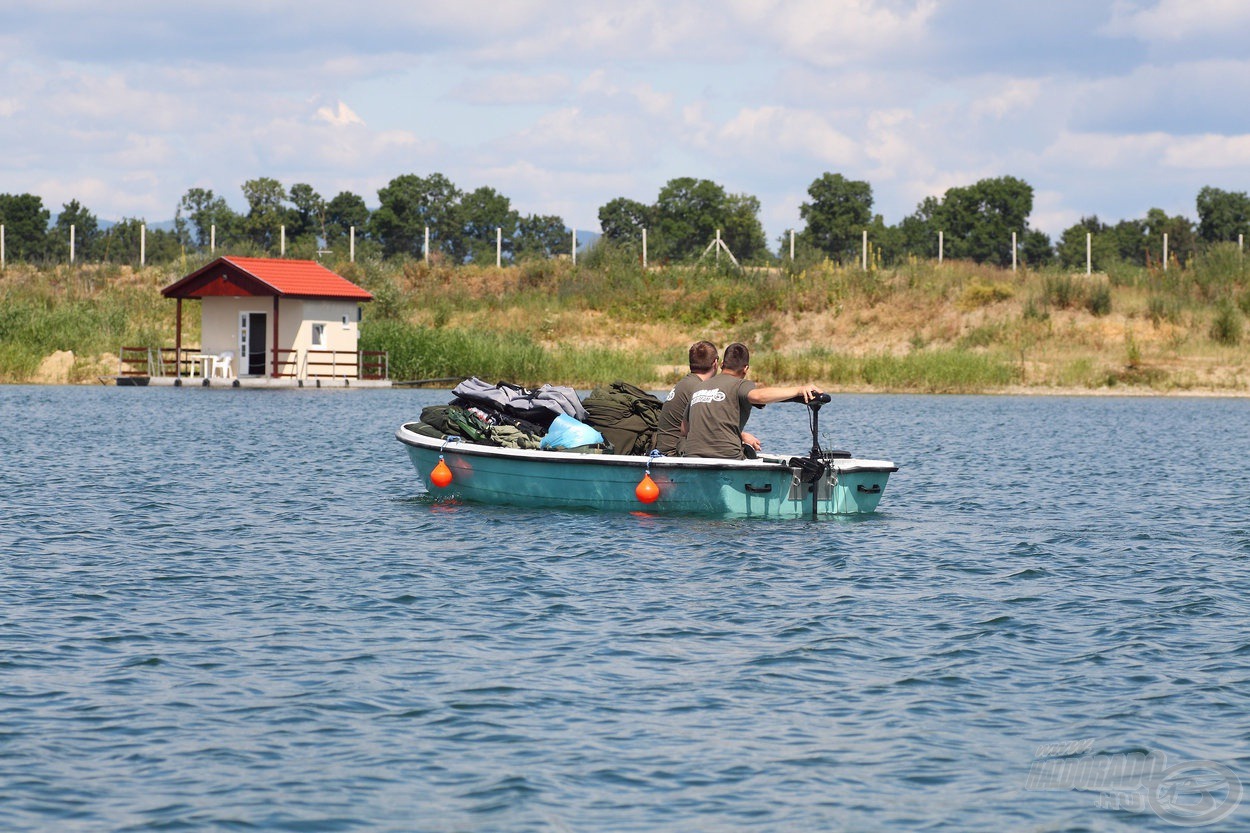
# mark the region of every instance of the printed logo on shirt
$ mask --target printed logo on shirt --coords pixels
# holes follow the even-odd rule
[[[725,400],[725,393],[717,388],[712,390],[703,390],[694,392],[691,397],[690,405],[701,404],[707,404],[713,402],[720,402]]]
[[[665,400],[666,401],[671,401],[675,397],[676,389],[674,386],[669,392]]]

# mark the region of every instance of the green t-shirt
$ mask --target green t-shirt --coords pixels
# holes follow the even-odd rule
[[[682,441],[680,430],[681,422],[685,416],[691,393],[703,380],[694,373],[690,373],[674,386],[663,403],[658,419],[655,443],[655,448],[666,456],[675,456],[679,454],[679,445]]]
[[[748,398],[748,393],[758,385],[754,382],[722,373],[700,384],[691,391],[686,417],[688,430],[682,456],[692,456],[731,459],[745,459],[740,435],[750,415],[751,405]]]

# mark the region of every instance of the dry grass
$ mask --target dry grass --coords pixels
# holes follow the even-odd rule
[[[911,263],[877,273],[819,263],[798,274],[774,270],[711,274],[681,267],[641,271],[632,265],[583,268],[564,260],[501,268],[369,263],[339,264],[340,273],[374,292],[377,298],[364,320],[391,320],[431,330],[518,335],[546,351],[611,351],[638,357],[636,383],[661,387],[680,374],[689,343],[706,338],[720,345],[744,340],[757,356],[769,356],[770,381],[804,381],[804,373],[824,373],[830,389],[864,389],[872,386],[847,369],[846,361],[916,363],[922,358],[940,365],[943,356],[980,358],[1011,369],[1012,382],[994,382],[991,390],[1250,393],[1250,356],[1244,345],[1215,343],[1211,334],[1215,311],[1208,284],[1188,276],[1163,276],[1143,271],[1134,282],[1112,282],[1107,276],[1002,270],[968,263]],[[184,274],[181,264],[139,271],[117,266],[35,269],[13,266],[0,273],[0,300],[34,309],[79,304],[124,310],[124,337],[172,340],[173,306],[159,296],[159,288]],[[6,339],[19,329],[13,315],[0,317],[0,349],[0,378],[15,382],[28,378],[51,349],[35,355]],[[97,368],[105,353],[117,348],[68,331],[55,348],[74,349],[82,368]],[[920,389],[962,389],[949,379],[921,383]],[[1227,291],[1235,301],[1249,291],[1235,280]],[[960,373],[960,361],[951,361],[949,373]],[[1202,298],[1184,287],[1201,286]],[[1094,303],[1105,292],[1105,307]]]

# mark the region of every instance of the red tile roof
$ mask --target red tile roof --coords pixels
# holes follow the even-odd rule
[[[165,297],[198,298],[209,296],[272,296],[310,298],[352,299],[362,301],[373,300],[370,293],[314,261],[230,256],[219,258],[162,290]]]

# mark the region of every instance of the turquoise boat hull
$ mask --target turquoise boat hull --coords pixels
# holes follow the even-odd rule
[[[891,473],[898,470],[892,462],[849,458],[828,459],[825,471],[814,481],[806,482],[801,467],[789,465],[790,457],[762,454],[759,459],[742,461],[700,458],[653,458],[629,455],[604,455],[510,449],[435,438],[415,432],[406,425],[397,430],[397,439],[404,444],[427,490],[437,497],[480,503],[526,507],[580,508],[607,511],[641,511],[653,514],[764,518],[806,518],[864,514],[876,511]],[[657,499],[649,504],[639,500],[635,490],[647,471],[660,491]],[[453,477],[445,488],[432,485],[430,475],[442,457]]]

